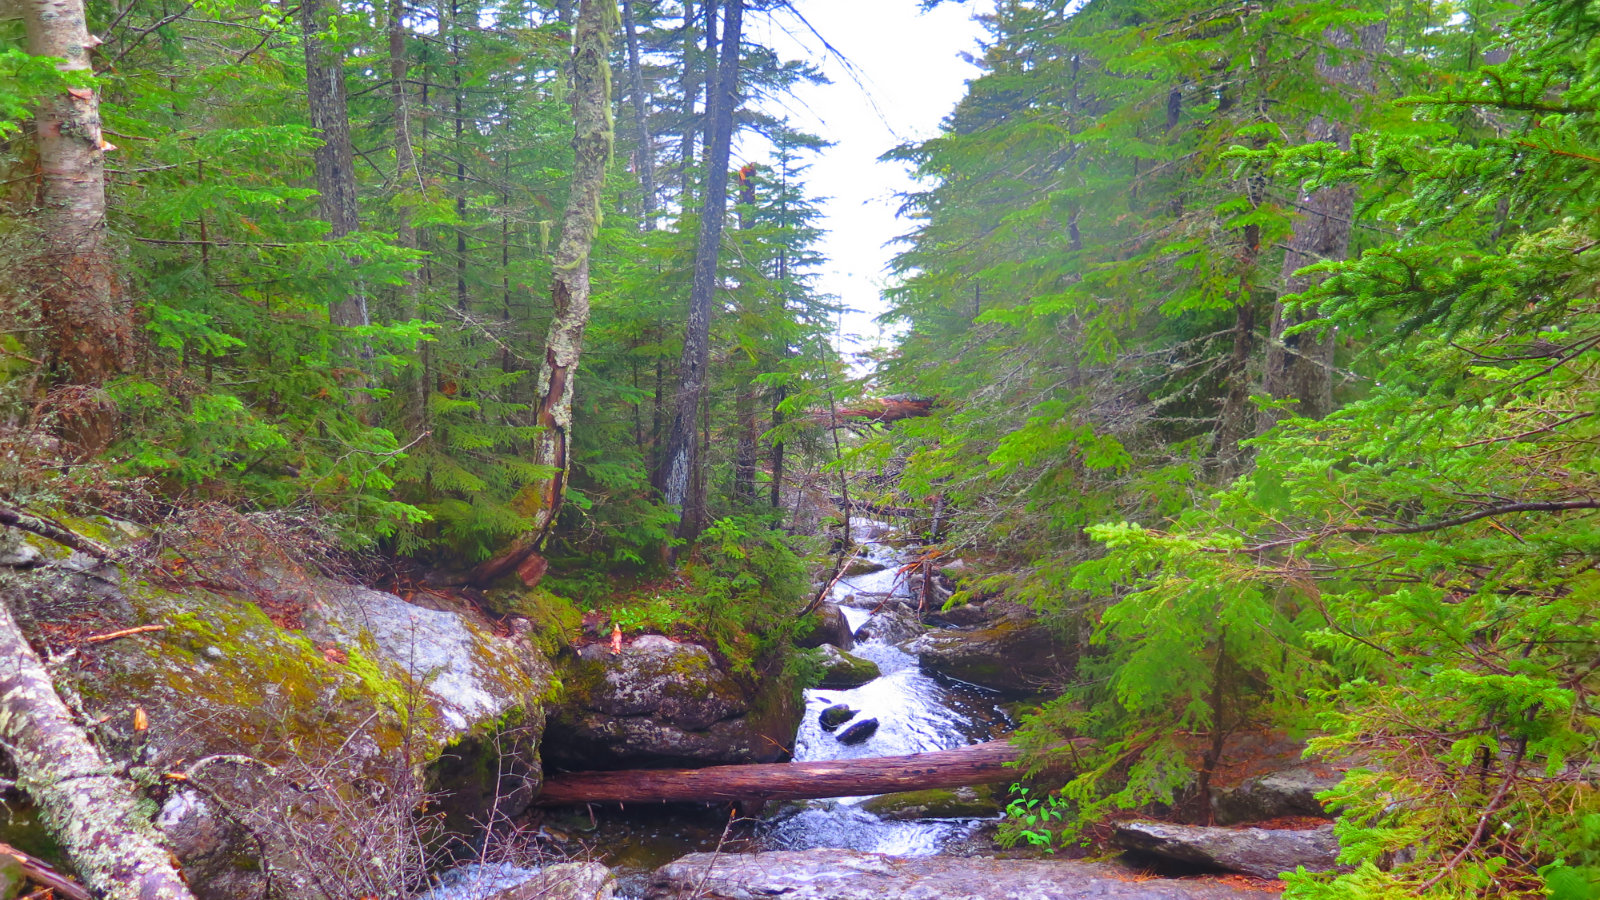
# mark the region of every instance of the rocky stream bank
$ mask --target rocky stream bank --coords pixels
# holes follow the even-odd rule
[[[1073,645],[1017,608],[994,601],[946,611],[936,602],[954,586],[940,575],[921,585],[897,571],[901,553],[886,543],[867,543],[866,563],[836,585],[804,643],[815,647],[824,681],[802,695],[784,679],[736,674],[710,649],[663,635],[630,635],[616,642],[571,642],[573,621],[536,597],[476,597],[418,590],[404,595],[346,584],[296,571],[224,567],[131,576],[83,557],[32,559],[3,582],[98,741],[142,783],[184,873],[202,900],[426,895],[431,900],[702,897],[861,900],[930,898],[1227,897],[1245,889],[1195,877],[1140,883],[1127,865],[994,858],[993,827],[1005,804],[1004,785],[749,806],[730,824],[717,810],[539,811],[532,806],[547,771],[854,759],[950,749],[1002,737],[1014,726],[1006,705],[1071,672]],[[1327,829],[1226,829],[1127,824],[1116,835],[1137,864],[1173,872],[1272,875],[1283,865],[1331,866],[1337,847]],[[1294,764],[1292,747],[1270,747],[1277,764],[1245,772],[1216,793],[1217,821],[1236,823],[1323,814],[1312,795],[1338,774]],[[463,865],[422,880],[426,836],[457,834],[452,852]],[[25,845],[29,837],[15,830],[0,838]],[[556,864],[574,855],[597,862]]]

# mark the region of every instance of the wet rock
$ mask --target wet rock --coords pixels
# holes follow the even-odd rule
[[[1238,783],[1213,792],[1212,804],[1218,824],[1233,824],[1260,821],[1287,816],[1303,816],[1326,817],[1327,813],[1315,794],[1336,787],[1345,775],[1340,768],[1317,763],[1292,766],[1247,778]]]
[[[856,715],[857,711],[844,704],[837,704],[822,710],[819,714],[819,724],[826,731],[833,731]]]
[[[879,721],[875,718],[867,718],[856,722],[837,734],[836,738],[840,743],[848,745],[860,744],[871,738],[879,728]]]
[[[22,542],[15,542],[8,546],[0,546],[0,567],[21,568],[31,568],[44,564],[44,555],[39,549],[31,544]]]
[[[1115,866],[1060,860],[999,860],[986,858],[900,857],[833,849],[745,854],[693,853],[657,870],[652,876],[645,900],[672,900],[689,895],[704,900],[752,900],[773,897],[795,900],[1081,900],[1262,900],[1273,895],[1214,882],[1186,879],[1182,881],[1136,880]]]
[[[857,633],[857,640],[874,638],[892,645],[898,645],[914,639],[927,632],[927,628],[917,617],[915,611],[899,604],[886,604],[883,608],[876,612],[867,623]]]
[[[1339,847],[1331,825],[1308,830],[1202,827],[1146,822],[1130,822],[1118,825],[1113,835],[1113,843],[1122,848],[1185,863],[1213,867],[1255,876],[1273,878],[1302,866],[1313,873],[1338,868]]]
[[[831,645],[824,645],[819,649],[822,656],[823,674],[818,684],[821,689],[837,690],[848,689],[863,685],[879,677],[881,672],[877,664],[869,660],[846,653]]]
[[[803,648],[813,648],[828,644],[848,652],[853,646],[853,634],[846,617],[839,605],[832,602],[824,602],[808,617],[795,641],[796,646]]]
[[[560,863],[533,870],[504,864],[477,864],[465,866],[444,873],[435,887],[420,896],[417,900],[611,900],[615,890],[615,879],[610,869],[595,863]]]
[[[843,577],[855,577],[874,573],[887,568],[887,563],[867,556],[859,556],[850,561],[843,573]]]
[[[990,621],[993,615],[982,603],[965,603],[931,613],[924,616],[925,621],[936,626],[971,628],[980,626]]]
[[[900,821],[930,818],[983,818],[995,816],[1000,812],[1003,804],[996,796],[993,787],[978,786],[949,789],[937,789],[881,795],[864,802],[860,807],[882,819]]]
[[[644,636],[614,655],[607,644],[593,644],[582,649],[568,667],[566,702],[553,711],[544,750],[548,761],[575,769],[617,768],[659,765],[723,764],[781,761],[804,712],[794,687],[780,679],[768,679],[751,688],[734,678],[704,647],[659,636]]]
[[[940,630],[924,635],[905,649],[917,656],[921,669],[1013,695],[1036,694],[1069,676],[1075,665],[1075,651],[1069,642],[1059,636],[1047,625],[1021,612],[1012,611],[990,624],[971,630]]]

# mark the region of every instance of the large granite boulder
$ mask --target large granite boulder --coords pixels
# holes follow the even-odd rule
[[[1126,822],[1118,825],[1113,834],[1112,842],[1121,848],[1188,864],[1204,866],[1261,877],[1273,878],[1302,866],[1311,873],[1338,869],[1339,846],[1331,825],[1305,830],[1206,827],[1147,822]]]
[[[1274,894],[1198,879],[1165,881],[1136,879],[1115,866],[1060,860],[999,860],[987,858],[901,857],[833,849],[742,854],[695,853],[669,864],[653,873],[646,900],[674,900],[690,896],[703,900],[874,900],[1112,900],[1262,900]]]
[[[181,773],[159,784],[160,823],[201,900],[257,900],[269,871],[275,888],[294,894],[337,869],[347,878],[397,882],[416,873],[414,806],[433,790],[451,826],[479,820],[493,804],[505,813],[526,805],[540,781],[539,745],[554,668],[518,633],[500,633],[467,603],[455,609],[417,607],[389,593],[337,583],[282,566],[268,574],[230,562],[227,569],[193,570],[174,565],[138,578],[76,556],[26,576],[34,581],[17,585],[31,624],[46,634],[105,632],[145,624],[160,629],[79,647],[61,682],[73,690],[111,755],[156,773]],[[375,839],[361,854],[346,853],[356,834],[381,832],[394,840]]]
[[[940,629],[927,633],[907,646],[906,651],[916,655],[923,670],[1017,696],[1040,693],[1068,678],[1075,667],[1077,650],[1048,625],[1020,611],[1012,611],[992,622],[972,629]]]
[[[646,634],[614,653],[608,644],[586,645],[571,659],[566,674],[567,693],[561,706],[552,710],[544,751],[547,762],[573,769],[615,768],[782,761],[804,711],[794,686],[778,678],[751,685],[734,677],[701,645]]]

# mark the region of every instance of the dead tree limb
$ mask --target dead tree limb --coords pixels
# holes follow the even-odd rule
[[[859,405],[831,410],[818,410],[807,417],[812,421],[826,426],[841,427],[852,424],[875,423],[888,424],[905,419],[923,417],[931,414],[934,404],[933,399],[895,396],[868,400]]]
[[[901,756],[797,763],[718,766],[699,769],[670,769],[572,773],[547,777],[536,803],[545,807],[585,803],[664,802],[727,802],[825,798],[1008,782],[1018,779],[1020,772],[1013,766],[1021,752],[1003,739],[956,749]]]
[[[32,881],[69,900],[93,900],[92,896],[78,884],[63,876],[47,863],[7,844],[0,843],[0,855],[9,856],[18,862],[24,875]]]
[[[117,559],[123,554],[119,551],[43,518],[0,503],[0,525],[13,527],[36,535],[69,548],[103,560]]]
[[[24,637],[6,603],[0,601],[0,743],[8,749],[18,771],[18,786],[37,803],[45,822],[90,890],[105,900],[194,900],[157,831],[141,810],[133,784],[118,775],[60,699],[43,664]]]

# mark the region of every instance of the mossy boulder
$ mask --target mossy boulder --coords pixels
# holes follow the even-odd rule
[[[564,659],[568,692],[562,705],[553,709],[544,749],[548,762],[573,769],[727,763],[772,762],[785,758],[803,710],[795,686],[784,679],[763,679],[752,684],[731,674],[704,646],[646,634],[614,653],[608,644],[592,644]]]
[[[881,672],[878,665],[871,661],[845,652],[832,645],[825,644],[815,652],[820,653],[823,670],[822,676],[817,686],[823,689],[840,690],[858,687],[880,677]]]
[[[74,691],[108,751],[145,773],[163,804],[160,820],[201,900],[260,897],[269,871],[276,889],[292,894],[336,865],[357,865],[399,876],[406,864],[404,840],[376,842],[359,862],[339,855],[363,833],[410,826],[424,789],[436,790],[445,816],[458,823],[483,816],[501,785],[500,812],[525,804],[537,787],[544,704],[557,686],[548,660],[520,636],[500,634],[473,609],[426,609],[387,593],[313,577],[232,570],[227,577],[168,571],[161,581],[138,579],[72,559],[32,574],[23,588],[32,624],[47,634],[102,631],[154,624],[162,629],[80,647],[61,683]]]
[[[917,655],[922,670],[974,684],[1014,696],[1024,696],[1042,693],[1070,678],[1076,664],[1076,646],[1048,624],[1019,610],[1012,610],[988,624],[972,629],[939,629],[924,635],[906,646],[907,652]]]
[[[860,808],[882,819],[899,821],[929,818],[986,818],[998,815],[1004,805],[990,785],[948,789],[937,789],[881,795],[865,801]]]
[[[803,648],[814,648],[829,644],[847,652],[853,645],[853,632],[844,613],[838,604],[831,602],[823,602],[802,622],[795,639],[796,646]]]

